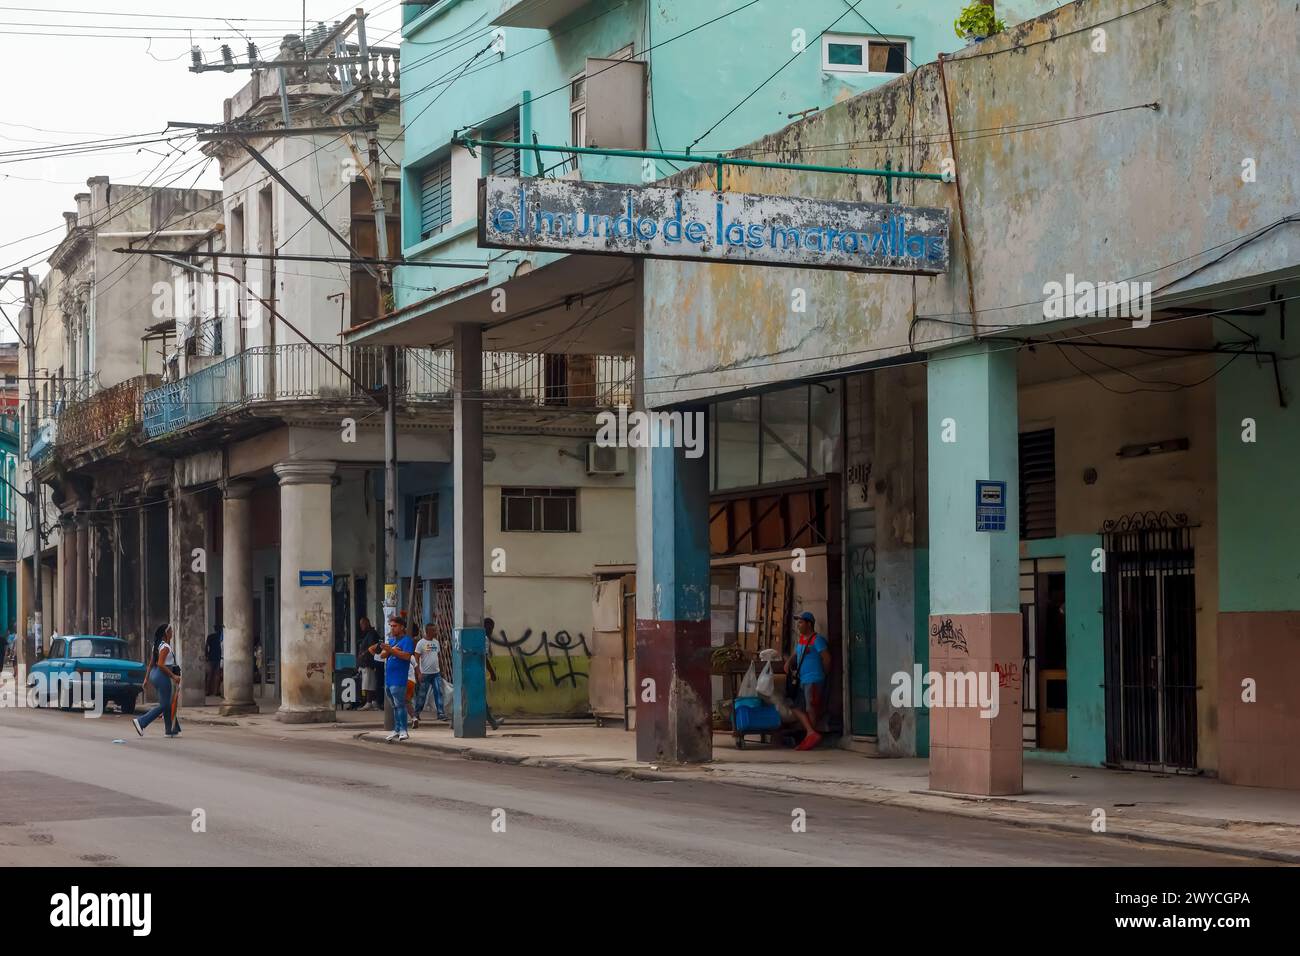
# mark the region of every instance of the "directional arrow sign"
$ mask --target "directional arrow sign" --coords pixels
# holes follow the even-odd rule
[[[300,570],[299,575],[299,581],[300,587],[331,587],[333,583],[333,573],[329,570]]]

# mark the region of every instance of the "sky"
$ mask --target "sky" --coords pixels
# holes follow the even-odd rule
[[[229,44],[237,62],[246,60],[247,35],[256,42],[263,57],[273,57],[284,34],[302,32],[304,9],[309,31],[319,20],[331,25],[361,5],[368,11],[368,42],[392,47],[399,44],[400,3],[396,0],[345,3],[339,0],[229,0],[212,5],[186,0],[27,0],[25,5],[0,2],[0,63],[4,63],[9,92],[0,111],[0,274],[29,265],[38,276],[46,273],[48,251],[64,234],[63,212],[75,209],[74,194],[85,191],[88,178],[104,174],[116,183],[221,188],[215,161],[206,164],[193,139],[87,152],[72,156],[32,158],[17,151],[133,134],[161,134],[169,121],[220,122],[223,100],[248,82],[249,71],[189,73],[191,44],[200,45],[206,62],[220,62],[220,45]],[[0,306],[16,323],[20,306],[17,287],[12,283],[0,291]],[[0,341],[14,341],[14,331],[0,318]],[[211,18],[217,12],[230,22]]]

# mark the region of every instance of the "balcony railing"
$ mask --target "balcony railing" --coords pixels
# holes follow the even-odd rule
[[[158,375],[142,375],[96,392],[89,397],[66,406],[59,416],[56,443],[61,450],[75,450],[97,444],[115,435],[128,433],[140,419],[142,402],[146,392],[160,382]]]
[[[148,438],[154,439],[235,409],[279,402],[368,400],[363,388],[378,389],[383,386],[383,346],[323,345],[320,352],[306,344],[253,348],[173,382],[149,390],[143,397],[143,427]],[[632,358],[620,356],[569,356],[492,352],[484,354],[483,387],[488,398],[505,405],[577,407],[610,407],[631,402]],[[399,348],[398,392],[407,404],[450,401],[454,379],[453,352],[446,350]],[[347,369],[360,386],[343,374],[321,351]]]

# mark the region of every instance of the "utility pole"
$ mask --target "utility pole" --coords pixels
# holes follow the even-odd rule
[[[43,624],[41,558],[44,544],[42,495],[41,488],[35,477],[35,463],[29,459],[29,484],[28,505],[32,510],[32,522],[35,538],[32,560],[33,622],[31,635],[22,632],[16,650],[15,679],[24,674],[34,661],[36,645],[43,643]],[[28,268],[23,268],[22,274],[26,336],[25,350],[27,357],[28,401],[28,437],[27,444],[29,451],[35,438],[38,422],[38,394],[35,369],[35,326],[34,319],[35,297],[35,282]]]
[[[385,405],[384,414],[385,484],[385,533],[384,552],[385,568],[383,609],[386,627],[388,617],[397,612],[399,584],[397,553],[397,521],[398,509],[396,404],[397,400],[397,349],[388,344],[384,349]],[[362,64],[360,73],[363,123],[371,127],[367,135],[372,205],[375,221],[377,258],[387,261],[389,254],[381,158],[375,116],[366,29],[366,15],[362,7],[355,10],[358,45]],[[378,302],[381,310],[392,288],[390,268],[382,266],[377,270]],[[385,728],[391,730],[394,724],[391,704],[385,694]],[[412,586],[418,578],[418,568],[412,568]]]

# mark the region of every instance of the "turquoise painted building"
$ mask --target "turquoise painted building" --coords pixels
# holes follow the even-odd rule
[[[684,168],[680,162],[482,149],[471,155],[451,142],[456,135],[471,131],[480,138],[543,144],[633,148],[712,155],[745,146],[799,118],[887,82],[964,44],[952,31],[960,0],[903,4],[808,0],[797,5],[763,0],[552,0],[447,0],[405,6],[401,53],[405,155],[402,184],[402,251],[407,258],[474,262],[465,271],[416,267],[397,270],[395,315],[374,324],[372,332],[406,325],[421,314],[469,298],[520,273],[520,256],[488,256],[476,246],[476,181],[482,174],[577,177],[594,181],[639,182],[663,178]],[[1051,2],[998,3],[999,14],[1011,25],[1053,7]],[[529,268],[540,268],[561,257],[552,254],[528,254]],[[818,160],[834,165],[837,155],[828,149]]]
[[[18,453],[20,429],[18,416],[6,412],[0,416],[0,477],[4,478],[0,485],[0,624],[6,636],[16,623],[17,538],[18,494]]]

